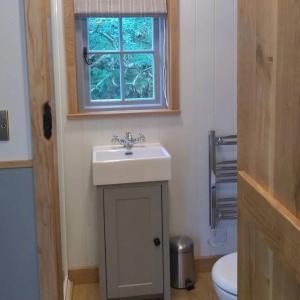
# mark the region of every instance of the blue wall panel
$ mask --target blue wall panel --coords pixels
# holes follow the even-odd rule
[[[33,185],[33,177],[31,169],[14,169],[10,170],[0,170],[0,300],[39,300],[39,294],[38,269],[37,258],[35,215],[35,211]]]

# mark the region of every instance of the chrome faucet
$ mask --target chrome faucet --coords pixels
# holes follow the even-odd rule
[[[132,151],[131,151],[134,145],[138,143],[143,143],[147,140],[146,139],[144,135],[140,133],[137,137],[133,137],[132,133],[128,132],[127,132],[125,138],[121,138],[116,135],[114,135],[112,139],[112,143],[117,144],[123,145],[126,149],[126,153],[124,154],[128,155],[132,154]]]

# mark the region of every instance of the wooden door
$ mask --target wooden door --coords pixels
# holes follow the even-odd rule
[[[63,299],[63,287],[60,226],[59,203],[56,146],[55,111],[52,92],[52,80],[50,72],[51,68],[49,63],[50,59],[49,38],[48,34],[50,23],[50,0],[25,0],[25,14],[29,87],[32,136],[33,165],[35,189],[36,217],[38,253],[40,288],[40,300],[59,300]],[[52,113],[52,131],[51,128],[51,117],[50,113]]]
[[[163,252],[162,213],[161,184],[151,186],[104,189],[105,234],[106,242],[106,262],[107,284],[107,292],[108,298],[132,297],[139,295],[148,295],[163,294]]]
[[[238,197],[239,205],[239,239],[238,293],[241,300],[249,299],[260,300],[276,299],[287,300],[300,299],[300,149],[300,1],[290,0],[239,0],[238,45],[238,131],[239,145],[238,149],[239,175]]]

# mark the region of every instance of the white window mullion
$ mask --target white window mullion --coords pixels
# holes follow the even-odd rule
[[[124,60],[123,43],[123,33],[122,18],[119,18],[120,37],[120,73],[121,79],[120,77],[121,91],[121,100],[123,105],[125,102],[125,80],[124,76],[125,76],[124,64]]]

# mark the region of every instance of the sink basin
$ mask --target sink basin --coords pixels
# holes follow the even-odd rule
[[[142,182],[167,181],[171,179],[171,156],[163,146],[159,144],[144,144],[140,145],[137,145],[132,148],[132,154],[128,155],[126,153],[126,149],[122,146],[97,146],[93,148],[93,179],[94,185],[106,185],[132,183]]]

